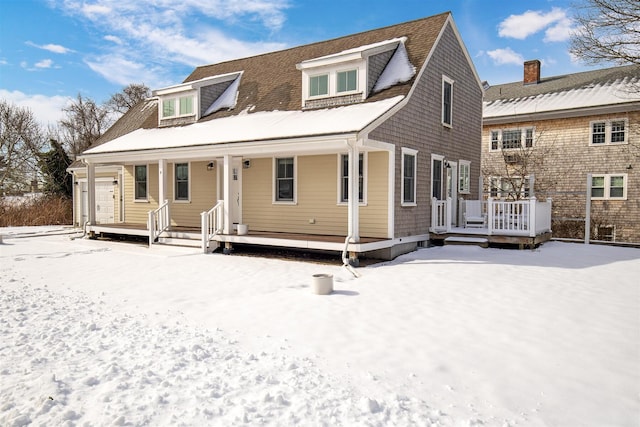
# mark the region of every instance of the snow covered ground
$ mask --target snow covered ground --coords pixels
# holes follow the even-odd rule
[[[56,227],[0,229],[5,241],[0,247],[0,426],[231,425],[608,426],[639,426],[640,417],[640,249],[549,242],[535,252],[459,247],[425,248],[392,261],[358,269],[362,276],[356,279],[340,266],[233,255],[200,254],[198,249],[162,247],[149,249],[140,245],[70,238]],[[333,273],[336,291],[330,296],[314,296],[309,289],[312,274]]]

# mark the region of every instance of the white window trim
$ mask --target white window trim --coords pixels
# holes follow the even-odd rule
[[[342,206],[348,206],[348,201],[343,201],[341,195],[342,197],[342,156],[348,156],[348,153],[339,153],[337,156],[337,178],[337,205]],[[363,200],[359,202],[359,206],[366,206],[367,202],[368,160],[368,152],[360,152],[363,156]]]
[[[191,175],[192,171],[191,162],[175,162],[172,169],[173,175],[173,203],[191,203],[192,189],[192,179]],[[176,199],[177,188],[176,187],[177,183],[176,179],[176,164],[183,164],[186,163],[188,168],[188,197],[186,200],[180,199],[181,200]]]
[[[177,93],[170,96],[163,96],[161,99],[161,104],[159,110],[159,115],[160,120],[168,120],[186,117],[194,117],[198,118],[199,110],[197,107],[198,103],[198,97],[197,92],[189,92],[185,93]],[[185,97],[191,97],[192,101],[192,112],[187,114],[180,114],[180,99]],[[170,116],[164,116],[164,102],[170,100],[174,100],[175,104],[175,114]]]
[[[454,90],[454,80],[448,77],[449,76],[442,75],[441,93],[441,122],[443,126],[451,128],[453,127],[453,112]],[[451,86],[451,93],[449,109],[450,111],[450,123],[445,123],[445,111],[444,107],[445,97],[445,83],[449,83]]]
[[[302,100],[303,106],[306,101],[310,101],[338,97],[360,94],[365,100],[367,84],[366,78],[367,74],[365,60],[359,60],[346,63],[327,65],[321,67],[302,70]],[[337,72],[356,70],[357,75],[356,82],[357,87],[355,91],[337,92]],[[310,78],[327,74],[328,78],[328,94],[324,95],[310,96]]]
[[[332,96],[331,95],[331,73],[327,72],[323,72],[315,74],[309,74],[307,78],[307,88],[306,99],[312,100],[315,99],[320,99]],[[327,94],[313,95],[310,94],[311,88],[311,79],[316,77],[320,77],[323,76],[327,76]]]
[[[458,160],[458,192],[461,194],[470,194],[471,180],[471,162],[466,160]],[[462,188],[460,185],[460,177],[462,174],[463,167],[466,167],[468,175],[467,188]]]
[[[417,168],[418,166],[417,157],[418,151],[410,148],[402,147],[401,150],[401,187],[400,192],[401,202],[401,206],[405,207],[417,206],[417,181],[418,172]],[[404,182],[405,178],[404,174],[405,168],[405,155],[410,155],[414,156],[414,176],[413,201],[405,202],[404,199]]]
[[[524,149],[533,148],[536,146],[536,130],[535,126],[526,126],[528,127],[516,128],[494,129],[489,130],[489,150],[492,152],[498,152],[504,150],[510,151],[511,150],[520,150]],[[521,147],[509,148],[503,148],[503,132],[508,131],[515,131],[520,129],[521,135]],[[533,138],[532,143],[532,147],[526,147],[526,131],[531,129]],[[492,134],[497,131],[498,137],[498,146],[495,150],[492,146]]]
[[[595,146],[593,147],[608,145],[623,145],[629,143],[629,124],[627,118],[615,118],[611,119],[594,120],[589,122],[589,146]],[[623,142],[611,142],[612,130],[612,122],[624,122],[625,126],[625,136]],[[593,143],[593,123],[605,123],[605,143]]]
[[[132,173],[133,177],[133,203],[149,203],[149,164],[134,164]],[[136,166],[146,166],[146,198],[136,198]]]
[[[591,196],[591,200],[618,200],[622,201],[627,200],[627,187],[628,181],[626,173],[612,173],[608,174],[592,174],[591,179],[598,177],[604,177],[604,197],[597,197]],[[619,177],[619,176],[623,177],[623,197],[610,197],[611,181],[611,177]]]
[[[297,188],[298,184],[298,156],[279,156],[272,158],[272,204],[277,205],[297,205],[297,198],[298,192]],[[277,159],[282,159],[285,158],[293,158],[293,169],[294,167],[293,176],[294,183],[293,188],[293,200],[285,200],[283,201],[277,200]]]

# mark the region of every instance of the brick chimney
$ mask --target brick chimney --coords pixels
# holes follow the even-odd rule
[[[524,75],[523,84],[525,85],[534,84],[538,84],[540,81],[540,72],[541,62],[538,60],[532,60],[524,62]]]

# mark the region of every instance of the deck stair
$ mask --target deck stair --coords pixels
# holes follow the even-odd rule
[[[201,247],[201,235],[199,232],[173,231],[169,230],[162,233],[159,237],[157,243],[163,245],[179,246],[192,247]]]
[[[444,245],[455,245],[478,246],[483,248],[487,248],[489,246],[489,242],[487,238],[481,237],[456,236],[451,236],[444,239]]]

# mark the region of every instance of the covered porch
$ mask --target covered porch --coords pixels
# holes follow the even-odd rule
[[[453,216],[453,200],[449,198],[445,200],[432,199],[432,205],[430,235],[432,241],[445,243],[447,239],[458,239],[462,243],[466,238],[470,242],[480,242],[485,240],[487,244],[506,245],[517,245],[521,247],[533,247],[551,239],[551,223],[552,199],[539,200],[534,197],[521,200],[511,201],[489,198],[485,200],[458,200],[457,218]]]

